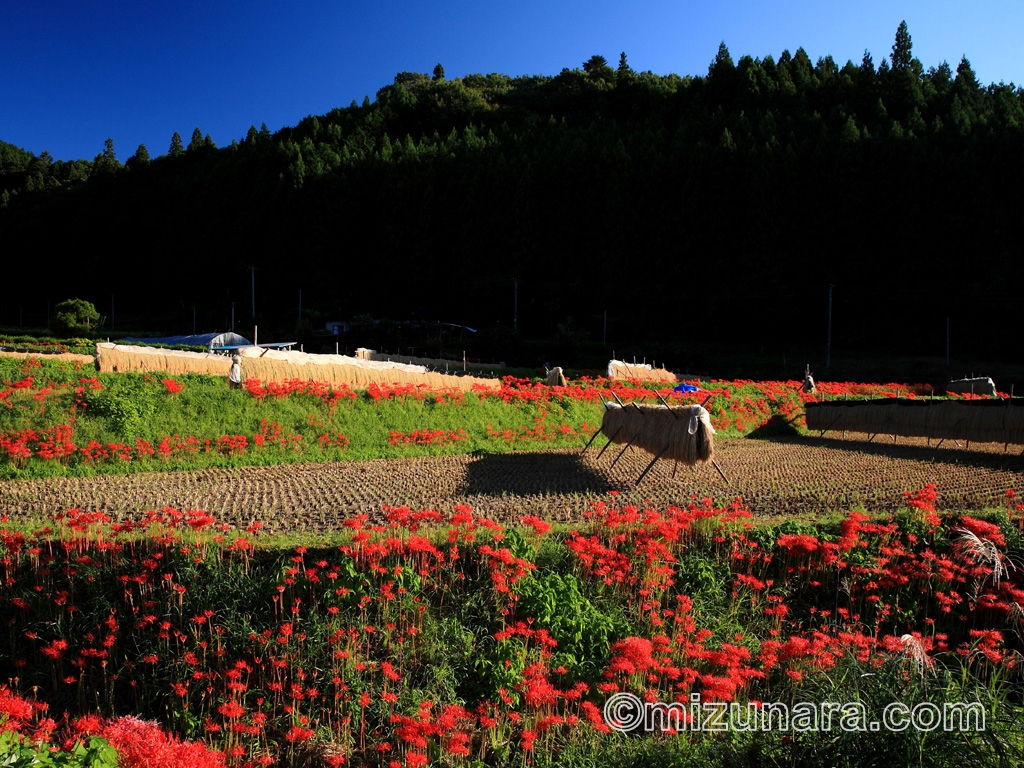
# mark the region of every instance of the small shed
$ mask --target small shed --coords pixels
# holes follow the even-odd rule
[[[975,377],[953,380],[948,383],[946,389],[947,393],[982,395],[994,396],[997,394],[996,387],[992,378],[988,377]]]

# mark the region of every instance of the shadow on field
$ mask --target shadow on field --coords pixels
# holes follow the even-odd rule
[[[585,465],[579,453],[531,452],[527,453],[498,453],[477,455],[467,466],[465,486],[459,492],[469,495],[514,495],[527,496],[553,494],[603,494],[614,488],[607,479]]]
[[[782,438],[800,438],[800,433],[794,425],[795,417],[787,420],[785,417],[779,414],[774,414],[769,420],[746,435],[746,439],[765,440],[776,440]]]
[[[1024,471],[1024,458],[1021,454],[1021,446],[1009,445],[1004,453],[1004,445],[990,443],[974,444],[969,450],[963,442],[958,448],[953,441],[946,440],[940,448],[935,441],[929,447],[923,438],[912,438],[898,437],[894,444],[891,435],[878,435],[869,443],[867,434],[848,435],[845,439],[827,434],[823,437],[814,436],[805,438],[806,444],[825,448],[859,452],[868,455],[910,460],[935,464],[946,464],[1011,471]]]

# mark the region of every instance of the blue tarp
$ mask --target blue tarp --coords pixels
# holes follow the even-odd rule
[[[696,392],[700,391],[700,388],[691,384],[683,383],[674,388],[674,392],[687,393]]]

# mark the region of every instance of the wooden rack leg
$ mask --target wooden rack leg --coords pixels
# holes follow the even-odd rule
[[[671,444],[666,444],[664,448],[656,455],[635,482],[635,486],[638,486],[655,464],[668,449]]]

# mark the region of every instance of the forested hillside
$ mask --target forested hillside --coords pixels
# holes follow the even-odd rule
[[[299,290],[305,318],[346,320],[365,313],[381,318],[437,320],[527,334],[603,337],[621,341],[705,339],[733,345],[825,344],[829,284],[833,285],[833,346],[940,356],[945,350],[947,317],[957,343],[1005,359],[1019,353],[1017,287],[1024,283],[1018,218],[1024,204],[1024,91],[1012,85],[980,85],[967,59],[926,67],[912,55],[907,27],[901,26],[890,54],[878,62],[811,61],[804,51],[734,61],[724,42],[704,77],[633,72],[624,53],[615,67],[599,56],[555,76],[472,75],[449,80],[440,65],[430,74],[402,72],[371,99],[303,120],[274,134],[252,127],[244,139],[219,149],[197,128],[187,143],[176,133],[165,155],[141,146],[123,164],[111,140],[94,161],[60,161],[0,143],[0,245],[6,257],[2,322],[10,323],[18,304],[40,315],[49,301],[81,295],[105,310],[114,295],[119,317],[144,317],[157,331],[191,331],[194,306],[200,331],[224,326],[234,301],[239,326],[250,325],[252,277],[261,332],[299,333]],[[40,268],[40,253],[75,254],[78,269],[58,271]],[[156,265],[164,278],[158,285],[143,277],[142,265]]]

